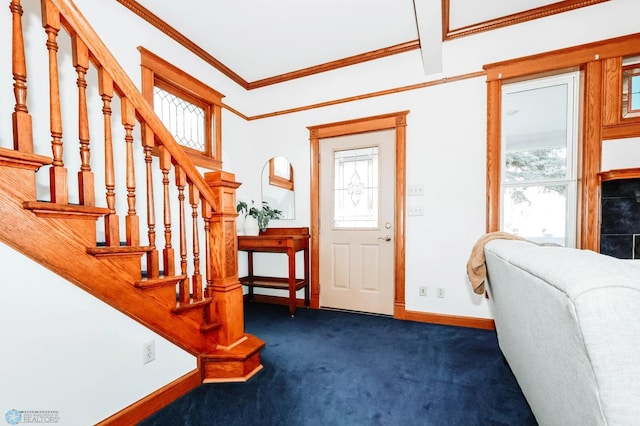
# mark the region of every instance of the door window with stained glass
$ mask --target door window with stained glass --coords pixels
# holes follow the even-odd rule
[[[334,192],[334,215],[333,224],[334,228],[378,228],[379,179],[378,174],[378,147],[369,147],[334,152],[334,171],[335,175]]]

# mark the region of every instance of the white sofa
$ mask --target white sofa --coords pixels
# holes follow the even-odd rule
[[[590,251],[559,247],[539,246],[525,241],[494,239],[484,246],[487,270],[486,288],[495,322],[499,345],[540,425],[640,425],[640,261],[616,259]]]

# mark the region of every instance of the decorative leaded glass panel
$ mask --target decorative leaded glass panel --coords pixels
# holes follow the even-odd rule
[[[174,137],[178,143],[189,148],[204,152],[205,150],[205,111],[201,108],[158,87],[154,87],[154,109],[156,113]]]
[[[338,151],[334,152],[334,228],[373,228],[378,227],[379,182],[378,173],[378,147],[370,147],[350,150]]]

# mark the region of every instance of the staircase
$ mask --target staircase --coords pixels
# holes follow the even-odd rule
[[[0,240],[139,322],[198,358],[203,382],[246,380],[261,369],[260,352],[264,345],[260,339],[244,333],[242,288],[238,280],[236,231],[235,190],[239,186],[231,173],[216,171],[201,175],[144,99],[139,91],[78,10],[71,0],[42,0],[42,22],[47,41],[41,48],[48,64],[48,80],[48,117],[37,121],[50,123],[47,142],[34,137],[33,118],[27,107],[28,76],[20,0],[11,0],[12,26],[12,68],[15,104],[12,114],[13,147],[0,147]],[[78,136],[76,143],[64,138],[62,123],[69,120],[67,109],[61,107],[60,92],[77,92],[77,108],[74,112]],[[77,76],[75,87],[61,87],[58,53],[61,41],[70,41],[73,71]],[[38,193],[43,181],[48,184],[46,201]],[[66,163],[79,165],[73,176]],[[89,111],[100,111],[101,117],[90,117]],[[42,155],[43,142],[52,155]],[[99,141],[90,139],[90,134],[102,134]],[[100,105],[91,105],[89,99],[100,99]],[[67,161],[70,155],[76,155],[75,161]]]

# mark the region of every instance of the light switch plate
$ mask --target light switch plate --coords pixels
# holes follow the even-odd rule
[[[408,187],[408,196],[415,196],[424,195],[424,185],[422,184],[410,184]]]

